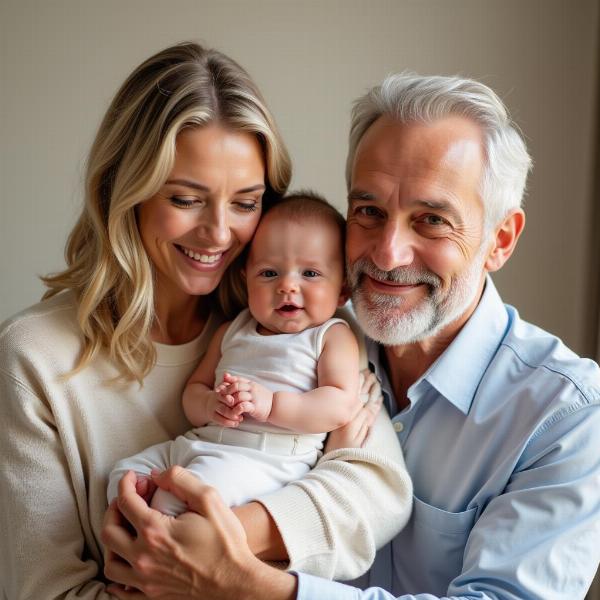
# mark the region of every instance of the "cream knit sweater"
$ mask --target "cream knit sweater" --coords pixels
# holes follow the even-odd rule
[[[200,337],[182,346],[157,345],[157,362],[141,387],[136,383],[108,384],[118,373],[105,357],[99,357],[92,365],[65,382],[58,377],[72,369],[82,346],[72,294],[62,293],[19,314],[0,327],[0,417],[3,431],[0,437],[0,597],[8,599],[52,600],[56,598],[101,599],[112,597],[105,592],[100,534],[106,503],[107,476],[116,461],[185,432],[190,427],[183,414],[180,399],[185,382],[197,364],[217,326],[217,319],[210,319]],[[340,450],[325,456],[307,477],[261,500],[275,519],[289,551],[291,568],[333,578],[353,578],[368,568],[377,548],[393,537],[408,519],[412,495],[411,486],[393,430],[387,417],[380,417],[364,449]]]

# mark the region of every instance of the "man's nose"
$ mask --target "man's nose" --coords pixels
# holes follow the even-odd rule
[[[410,229],[401,223],[392,220],[387,222],[381,233],[377,238],[373,240],[373,246],[371,257],[374,264],[380,269],[384,271],[389,271],[395,268],[411,265],[414,262],[413,233]]]

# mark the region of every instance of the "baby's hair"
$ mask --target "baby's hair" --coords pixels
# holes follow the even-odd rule
[[[286,195],[279,201],[269,207],[265,214],[274,215],[288,218],[297,222],[303,222],[307,220],[313,220],[319,222],[328,222],[335,226],[339,231],[342,247],[345,241],[346,222],[342,214],[321,195],[311,190],[298,190]]]

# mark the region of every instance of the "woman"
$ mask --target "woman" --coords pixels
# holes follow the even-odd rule
[[[0,452],[7,463],[0,473],[1,534],[0,579],[4,598],[110,598],[105,586],[100,535],[105,511],[106,477],[116,460],[179,434],[188,428],[179,401],[185,383],[220,321],[238,311],[244,300],[236,260],[254,232],[264,204],[272,202],[287,189],[291,172],[289,159],[274,122],[256,86],[242,68],[222,54],[187,42],[164,50],[141,64],[118,91],[99,129],[88,161],[85,207],[67,245],[67,270],[43,279],[50,289],[44,301],[6,322],[0,330],[0,403],[4,426]],[[328,495],[328,475],[342,464],[340,452],[313,471],[311,489],[293,491],[304,516],[330,520],[328,528],[343,529],[349,516],[373,545],[393,536],[401,524],[393,518],[400,460],[356,448],[345,494],[358,500],[342,520],[322,512],[320,495]],[[286,526],[280,503],[289,495],[239,508],[237,515],[247,530],[250,547],[270,558],[285,558]],[[323,575],[348,575],[348,568],[365,569],[373,555],[354,557],[349,550],[341,568],[339,557],[325,560]],[[376,487],[368,496],[369,507],[387,509],[391,520],[377,527],[361,505],[368,499],[355,479]],[[308,558],[288,546],[292,564],[301,568]],[[318,539],[310,556],[319,555],[332,541]],[[341,545],[350,533],[340,533]]]

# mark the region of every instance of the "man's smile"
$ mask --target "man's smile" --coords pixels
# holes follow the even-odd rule
[[[387,294],[407,294],[425,285],[424,283],[410,284],[405,284],[387,280],[386,281],[382,281],[365,274],[365,281],[367,282],[367,286],[374,291],[381,292]]]

